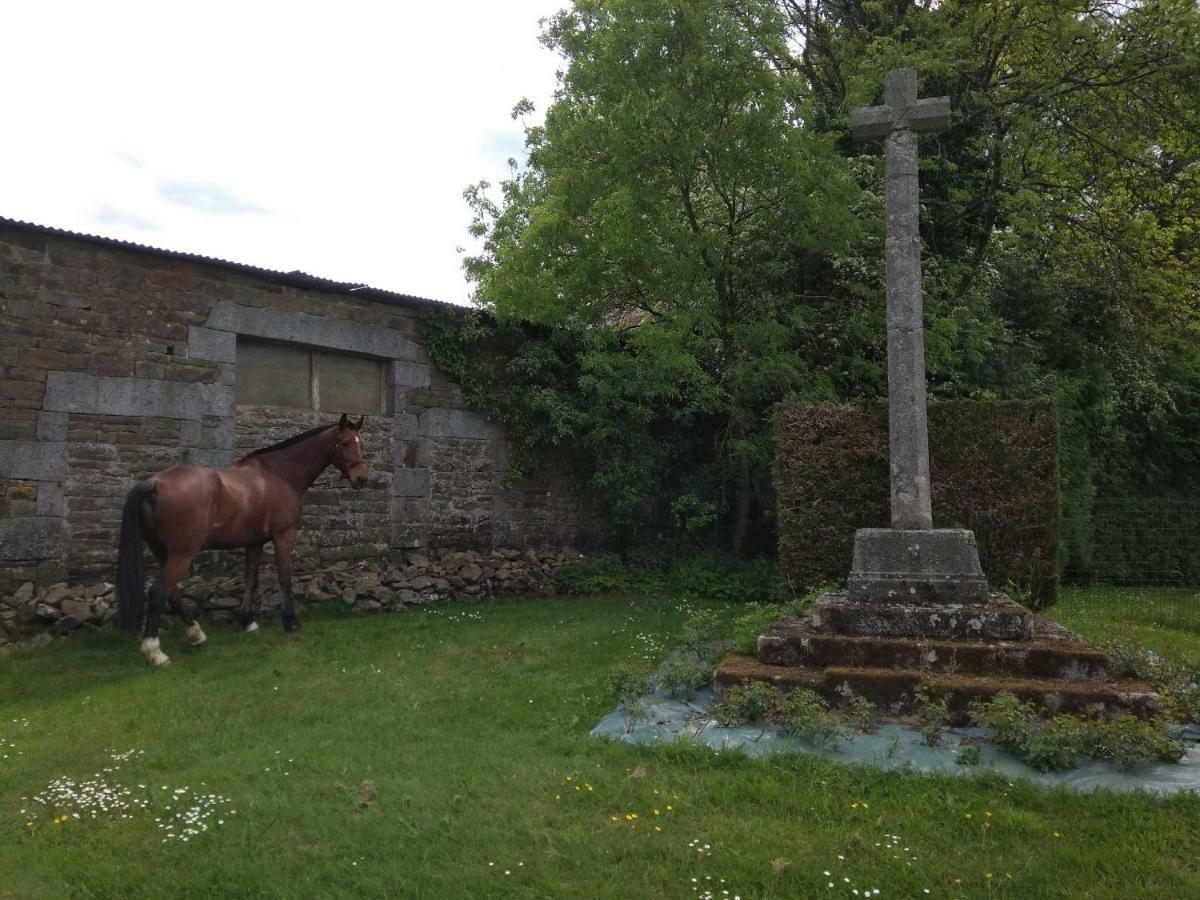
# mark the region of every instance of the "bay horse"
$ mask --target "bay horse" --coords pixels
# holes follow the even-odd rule
[[[368,475],[360,433],[365,417],[353,424],[344,413],[337,424],[320,426],[244,456],[223,470],[197,465],[174,465],[137,484],[128,494],[122,512],[116,582],[120,627],[133,634],[145,619],[141,652],[149,664],[162,667],[171,661],[159,646],[159,622],[167,602],[187,627],[188,641],[197,648],[207,640],[202,628],[185,611],[176,590],[196,553],[204,548],[246,548],[244,594],[240,613],[241,627],[248,632],[257,631],[254,602],[263,545],[272,541],[281,592],[283,627],[290,632],[300,628],[291,593],[292,558],[304,493],[328,466],[334,466],[356,489],[365,486]],[[147,609],[143,564],[143,540],[159,562],[159,572],[150,589]]]

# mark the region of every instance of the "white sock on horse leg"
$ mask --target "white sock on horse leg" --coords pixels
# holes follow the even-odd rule
[[[160,650],[160,642],[158,637],[144,639],[141,644],[141,652],[149,664],[156,666],[163,666],[170,664],[170,658]]]
[[[251,633],[255,632],[259,630],[259,624],[255,621],[251,621],[244,629],[244,633]]]
[[[187,637],[192,646],[198,647],[204,644],[206,640],[206,636],[198,622],[193,622],[186,630]]]

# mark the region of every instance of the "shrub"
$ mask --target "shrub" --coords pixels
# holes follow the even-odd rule
[[[1079,731],[1077,721],[1070,717],[1043,719],[1034,704],[1024,704],[1012,694],[1003,693],[987,703],[976,702],[971,705],[970,715],[977,724],[988,729],[994,742],[1015,755],[1038,771],[1054,771],[1074,768],[1079,751]]]
[[[821,587],[814,590],[802,598],[785,603],[763,604],[753,605],[749,611],[736,619],[733,624],[732,633],[733,649],[741,653],[756,654],[758,636],[780,618],[787,615],[798,615],[805,611],[814,599],[824,593],[827,588]]]
[[[555,576],[560,592],[573,595],[583,595],[617,593],[626,593],[634,589],[630,571],[621,563],[620,558],[612,554],[605,554],[590,559],[565,564],[556,570]]]
[[[1080,728],[1080,749],[1083,755],[1098,759],[1112,759],[1122,771],[1130,771],[1147,762],[1178,762],[1187,751],[1183,742],[1170,739],[1162,722],[1140,720],[1126,713],[1106,722],[1084,722]]]
[[[804,740],[821,750],[827,749],[845,734],[844,723],[838,715],[828,709],[824,701],[814,692],[804,689],[797,689],[792,691],[776,704],[773,718],[787,736]]]
[[[1109,721],[1085,720],[1071,716],[1043,718],[1034,704],[1024,704],[1011,694],[1002,694],[990,702],[972,704],[971,715],[977,723],[989,729],[995,742],[1042,772],[1072,768],[1078,756],[1112,760],[1124,771],[1130,771],[1147,762],[1178,762],[1187,751],[1184,743],[1168,738],[1164,722],[1140,720],[1126,713]]]
[[[1200,722],[1200,662],[1180,662],[1169,659],[1134,642],[1110,642],[1103,646],[1117,673],[1149,681],[1159,695],[1164,714],[1170,719],[1183,722]]]
[[[557,570],[556,576],[560,591],[574,595],[617,593],[633,593],[735,603],[783,601],[786,595],[773,559],[745,559],[718,553],[679,555],[668,547],[648,549],[623,558],[614,554],[603,554],[590,559],[564,565]]]
[[[721,619],[714,610],[701,609],[693,612],[688,616],[684,623],[681,635],[681,642],[683,647],[701,655],[705,654],[712,642],[718,638],[721,625]]]
[[[723,699],[713,706],[712,714],[718,723],[726,727],[749,722],[764,722],[774,709],[777,699],[777,694],[774,688],[765,682],[752,681],[734,686],[727,691]]]

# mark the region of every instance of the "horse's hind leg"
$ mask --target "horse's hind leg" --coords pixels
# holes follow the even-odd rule
[[[165,605],[165,592],[161,570],[149,590],[143,640],[141,644],[141,653],[149,664],[157,666],[164,666],[170,663],[169,657],[161,651],[159,635],[159,624]]]
[[[178,588],[169,595],[168,601],[174,614],[186,625],[186,633],[189,643],[194,647],[201,647],[206,641],[206,636],[198,622],[188,614],[180,598]]]
[[[243,603],[241,607],[240,623],[244,632],[253,632],[258,630],[258,626],[255,620],[255,599],[258,583],[260,563],[262,554],[262,545],[250,545],[246,549]]]
[[[198,622],[189,615],[184,608],[177,589],[170,593],[167,600],[173,612],[186,626],[186,633],[190,644],[196,648],[206,643],[206,636]],[[152,544],[151,548],[157,559],[161,570],[164,568],[167,554],[161,544]]]
[[[163,666],[170,664],[170,658],[161,650],[159,636],[159,624],[168,599],[173,595],[179,583],[191,562],[192,554],[174,555],[168,553],[165,563],[162,567],[150,590],[144,635],[141,647],[142,654],[151,665]]]

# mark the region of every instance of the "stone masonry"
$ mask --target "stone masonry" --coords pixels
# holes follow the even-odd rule
[[[951,116],[948,97],[917,100],[917,75],[912,69],[896,69],[886,75],[884,106],[852,110],[852,131],[856,137],[885,141],[887,196],[886,294],[887,298],[891,499],[891,529],[861,528],[855,534],[854,557],[846,592],[826,592],[804,616],[783,617],[759,637],[756,658],[731,654],[718,667],[714,679],[718,695],[746,681],[762,681],[783,690],[809,689],[836,703],[862,696],[892,715],[914,711],[923,695],[943,697],[956,720],[966,720],[971,703],[1006,693],[1040,704],[1047,712],[1154,715],[1159,700],[1146,682],[1110,678],[1103,655],[1057,624],[1037,616],[1002,594],[990,592],[971,530],[935,528],[931,509],[918,219],[919,201],[916,132],[945,129]]]
[[[228,465],[237,455],[337,417],[335,412],[236,404],[238,336],[374,357],[386,367],[387,414],[370,417],[363,434],[372,475],[368,488],[352,493],[327,472],[307,496],[297,565],[389,556],[420,549],[566,548],[582,541],[585,518],[565,472],[505,485],[510,448],[501,430],[468,408],[460,389],[431,363],[422,344],[422,319],[441,303],[292,273],[283,273],[0,219],[0,595],[28,582],[42,585],[109,576],[115,561],[120,506],[134,482],[173,464]]]

